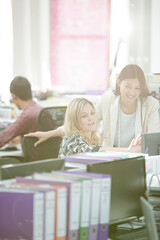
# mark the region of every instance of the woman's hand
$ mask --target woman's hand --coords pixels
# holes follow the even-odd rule
[[[50,136],[49,132],[45,132],[37,131],[38,132],[29,133],[24,135],[24,137],[37,137],[38,138],[38,142],[37,140],[34,145],[35,147],[41,143],[45,141],[49,138],[50,138]]]
[[[141,135],[140,133],[137,137],[132,140],[128,149],[129,152],[141,153]]]

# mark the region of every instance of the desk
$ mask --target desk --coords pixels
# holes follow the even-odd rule
[[[14,158],[19,157],[23,157],[23,153],[22,150],[17,150],[15,151],[0,151],[0,157],[16,157]]]
[[[44,107],[62,106],[67,106],[71,100],[75,99],[76,98],[86,98],[93,102],[94,103],[98,102],[97,101],[97,98],[102,95],[98,94],[87,94],[83,93],[81,94],[62,94],[56,97],[55,96],[50,98],[47,100],[39,100],[38,103],[39,104]]]
[[[25,161],[24,160],[24,159],[22,150],[18,150],[16,151],[0,151],[0,166],[8,164],[18,164]]]

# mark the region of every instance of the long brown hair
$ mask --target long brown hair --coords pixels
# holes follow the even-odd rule
[[[139,81],[141,93],[140,95],[141,109],[141,126],[143,126],[142,117],[142,104],[145,99],[150,95],[146,82],[145,76],[143,71],[138,65],[134,64],[129,64],[123,68],[118,76],[116,83],[116,87],[114,93],[116,96],[120,95],[120,88],[118,84],[118,79],[121,82],[126,79],[133,79],[137,78]]]
[[[146,82],[145,76],[143,71],[138,65],[134,64],[130,64],[128,65],[127,65],[123,68],[118,76],[116,83],[116,85],[114,93],[116,96],[120,95],[120,88],[118,84],[118,78],[121,83],[124,80],[129,79],[133,79],[137,78],[139,81],[141,92],[140,98],[142,102],[147,96],[149,96],[150,95]]]

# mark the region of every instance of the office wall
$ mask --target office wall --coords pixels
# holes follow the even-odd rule
[[[151,0],[145,0],[135,1],[131,0],[129,5],[130,21],[131,29],[128,47],[128,58],[129,62],[134,62],[141,66],[143,68],[144,72],[150,72],[150,64],[151,66],[150,58],[151,60],[150,55],[152,50],[151,41],[151,4],[152,6]]]
[[[50,0],[12,0],[13,26],[13,76],[18,75],[24,75],[30,79],[34,86],[34,88],[41,89],[49,87],[51,83],[50,66]],[[160,19],[160,0],[124,0],[127,2],[130,17],[134,26],[132,34],[127,43],[128,62],[123,63],[125,64],[129,62],[135,62],[143,68],[145,72],[160,72],[160,63],[159,59],[160,53],[160,29],[159,25]],[[118,10],[117,20],[121,18],[122,15],[126,14],[120,6]],[[119,59],[121,65],[123,65],[122,61]],[[111,0],[116,3],[117,0]]]
[[[129,5],[130,7],[130,16],[132,24],[133,29],[132,34],[130,37],[129,44],[129,53],[128,57],[129,61],[134,61],[141,66],[146,73],[152,73],[159,72],[160,74],[160,63],[159,59],[160,53],[160,1],[158,0],[138,0],[140,1],[131,0]]]
[[[150,63],[150,68],[152,73],[160,73],[160,0],[152,0],[151,3],[152,3],[151,8],[151,39],[150,46],[151,44]]]
[[[42,89],[50,87],[50,25],[50,0],[12,0],[13,29],[13,76],[19,75],[23,75],[27,77],[32,83],[34,89]]]
[[[6,0],[4,1],[0,1],[0,80],[1,84],[0,91],[0,101],[7,101],[8,99],[6,92],[8,92],[8,83],[12,78],[12,32],[12,12],[10,0]]]
[[[51,0],[51,61],[52,83],[65,91],[85,91],[87,90],[96,92],[106,90],[108,82],[107,78],[109,70],[109,50],[110,28],[110,6],[111,0],[87,0],[83,1],[67,0]]]

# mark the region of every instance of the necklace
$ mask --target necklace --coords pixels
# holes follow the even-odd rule
[[[123,111],[121,109],[121,105],[119,101],[118,108],[118,117],[117,126],[118,124],[117,128],[118,126],[117,133],[117,144],[119,148],[121,147],[122,143],[122,139],[124,140],[122,136],[123,132],[121,131],[125,131],[125,126],[123,126],[122,120],[125,115],[128,116],[132,116],[132,118],[136,118],[135,117],[136,111],[135,111],[131,113],[127,113],[129,114],[123,113]],[[135,119],[134,120],[134,126],[135,124]],[[135,136],[135,131],[134,134]],[[125,136],[125,133],[124,134]]]
[[[118,109],[118,147],[119,149],[121,144],[120,143],[121,127],[121,115],[120,104],[119,102]]]
[[[136,112],[137,104],[137,102],[135,102],[135,104],[127,106],[129,105],[126,104],[121,102],[123,101],[120,100],[119,106],[122,111],[126,114],[131,114],[135,112]]]

